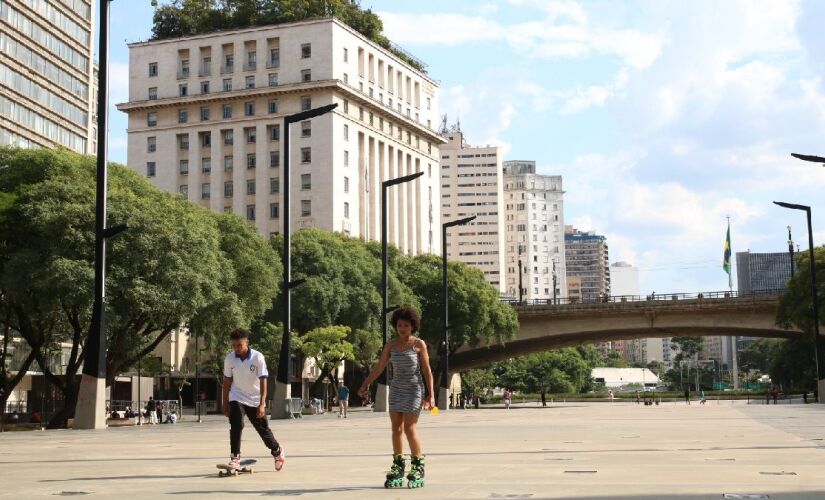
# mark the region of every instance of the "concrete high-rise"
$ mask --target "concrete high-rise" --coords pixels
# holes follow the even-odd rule
[[[388,190],[388,241],[407,254],[440,253],[439,148],[444,139],[432,128],[436,114],[437,81],[338,20],[329,18],[239,29],[130,44],[130,79],[129,102],[117,106],[129,115],[128,164],[164,190],[179,193],[212,210],[241,213],[264,236],[282,231],[282,150],[283,116],[337,102],[335,111],[293,126],[290,139],[291,207],[294,228],[316,227],[370,240],[381,240],[381,182],[420,171],[423,177]]]
[[[757,253],[748,252],[736,252],[737,278],[738,290],[739,294],[748,294],[761,291],[780,291],[785,289],[791,276],[791,260],[789,252]]]
[[[567,269],[564,240],[564,215],[562,177],[537,174],[535,161],[503,161],[504,185],[506,268],[506,292],[508,296],[519,298],[519,278],[521,277],[524,300],[548,300],[567,297]]]
[[[470,216],[476,216],[475,220],[468,224],[450,229],[447,245],[448,258],[466,263],[481,270],[489,283],[501,292],[505,292],[505,272],[504,251],[505,247],[503,193],[503,174],[500,148],[495,146],[471,146],[466,143],[460,128],[456,125],[450,130],[442,130],[442,134],[447,141],[441,148],[441,223]]]
[[[622,296],[629,300],[636,300],[640,297],[639,269],[627,262],[619,261],[610,265],[610,292],[613,297]],[[624,341],[623,350],[623,355],[625,359],[638,363],[646,364],[652,361],[663,361],[663,338],[643,338]],[[619,348],[614,344],[614,351]]]
[[[24,147],[51,147],[62,146],[79,153],[88,154],[95,153],[96,128],[94,118],[96,102],[95,67],[93,60],[93,12],[91,0],[2,0],[0,4],[0,145],[14,145]]]
[[[564,242],[567,265],[567,275],[580,277],[582,281],[581,294],[583,302],[596,302],[611,294],[611,279],[609,263],[609,250],[605,236],[599,235],[592,231],[586,232],[579,231],[571,226],[565,226]]]

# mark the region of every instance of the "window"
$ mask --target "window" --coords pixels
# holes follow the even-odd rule
[[[343,185],[344,187],[344,193],[349,193],[349,178],[345,176]]]
[[[152,127],[156,126],[157,124],[157,115],[155,112],[151,112],[147,114],[147,126]]]
[[[349,129],[347,124],[344,124],[343,129],[343,134],[344,140],[348,140],[349,138]]]
[[[270,141],[279,141],[280,139],[280,125],[273,125],[269,127],[269,133]]]
[[[179,136],[179,148],[182,150],[188,150],[189,148],[189,138],[188,134],[184,134]]]
[[[278,74],[276,73],[269,73],[268,76],[268,85],[271,86],[277,86],[278,84]]]
[[[188,120],[188,111],[186,110],[179,110],[179,114],[178,121],[180,123],[186,123]]]
[[[211,171],[211,157],[205,157],[203,158],[202,159],[202,172],[205,173],[210,173]]]
[[[431,99],[432,98],[428,97],[426,99],[426,109],[429,110],[431,109]]]
[[[311,70],[309,69],[303,69],[305,70],[301,70],[301,81],[306,82],[312,81],[311,80]]]
[[[224,157],[224,171],[232,171],[233,169],[233,156],[229,155],[225,156]]]
[[[304,137],[310,137],[311,135],[311,121],[308,120],[306,121],[301,122],[301,136]]]
[[[210,183],[203,183],[202,186],[201,198],[204,199],[209,199],[211,194],[211,188]]]
[[[207,107],[204,107],[200,108],[200,117],[201,121],[208,121],[210,117],[210,109]]]
[[[244,105],[245,116],[254,116],[255,112],[254,107],[255,109],[254,102],[246,102]]]
[[[301,148],[301,159],[302,163],[310,163],[311,161],[311,148]]]
[[[247,59],[246,70],[255,70],[257,65],[257,56],[256,51],[249,51],[247,54]]]
[[[223,91],[227,92],[232,90],[232,79],[223,79],[222,83],[223,85]]]
[[[184,184],[179,186],[179,192],[183,197],[188,199],[188,185]]]
[[[201,132],[200,135],[201,143],[201,147],[206,148],[212,147],[211,146],[211,133],[209,132]]]
[[[270,203],[270,218],[273,219],[278,219],[279,217],[279,203]]]
[[[301,99],[301,111],[306,111],[310,109],[311,109],[312,104],[311,103],[311,97],[309,96],[302,96]]]
[[[232,145],[234,141],[233,138],[233,130],[229,129],[230,130],[225,130],[223,131],[224,143],[226,145]]]
[[[343,50],[343,58],[344,62],[348,62],[348,50],[349,49],[345,48]]]
[[[179,77],[183,77],[184,78],[189,77],[190,73],[190,67],[189,60],[187,59],[182,59],[181,62],[181,66],[180,73]]]
[[[247,154],[247,168],[250,169],[254,169],[256,166],[256,155],[253,153],[249,153],[251,154]]]
[[[148,71],[149,77],[154,77],[158,76],[158,63],[156,62],[150,62],[148,66]]]
[[[148,99],[151,100],[156,100],[157,98],[157,87],[150,87],[148,90]]]
[[[247,220],[254,221],[255,219],[255,205],[247,205],[246,210],[246,212]]]
[[[279,167],[280,165],[280,152],[278,151],[272,151],[274,152],[270,152],[270,167]]]
[[[348,167],[349,165],[349,151],[344,150],[344,167]]]
[[[270,114],[274,114],[278,113],[278,101],[277,99],[273,99],[269,101],[268,102],[268,113]]]
[[[256,141],[256,128],[254,127],[249,127],[244,129],[247,143],[255,143]]]
[[[200,90],[201,94],[209,94],[210,90],[209,81],[202,81],[200,85]]]
[[[154,162],[147,162],[147,177],[155,177],[156,175],[156,163]]]
[[[369,125],[372,126],[374,125],[374,115],[371,111],[369,114]]]
[[[270,178],[270,192],[271,194],[275,194],[279,193],[279,185],[280,181],[279,178]]]
[[[232,106],[230,105],[223,105],[222,112],[223,118],[226,119],[231,119],[232,117]]]
[[[256,195],[255,180],[247,180],[246,185],[246,194],[249,195]]]
[[[225,198],[229,198],[233,197],[234,191],[233,181],[227,181],[225,182],[224,183],[224,196]]]
[[[189,161],[187,160],[180,160],[179,165],[179,175],[185,176],[188,175],[189,171]]]
[[[310,216],[311,214],[311,200],[301,200],[301,216]]]
[[[307,43],[308,44],[302,44],[301,47],[301,58],[305,59],[306,58],[310,58],[311,56],[311,44]]]
[[[348,202],[344,202],[344,218],[349,218],[349,204]]]
[[[207,76],[211,75],[211,56],[206,56],[202,58],[200,76]]]
[[[304,190],[311,190],[311,174],[302,174],[301,177],[301,189]]]
[[[362,121],[364,120],[364,113],[363,108],[359,106],[359,120]]]
[[[156,150],[156,137],[154,136],[150,136],[152,137],[147,137],[147,151],[150,152],[155,152]]]
[[[280,54],[278,48],[270,49],[269,56],[268,67],[273,68],[278,68],[280,64]]]
[[[343,75],[343,80],[344,84],[348,84],[348,75],[349,74],[345,73]]]
[[[255,80],[254,76],[250,75],[245,77],[245,88],[248,89],[254,89],[255,87]]]
[[[222,68],[222,72],[230,72],[234,71],[234,55],[232,54],[224,54],[224,67]]]
[[[183,97],[188,95],[188,85],[186,84],[180,84],[179,87],[179,96]]]
[[[344,100],[343,105],[343,112],[348,114],[348,100]]]

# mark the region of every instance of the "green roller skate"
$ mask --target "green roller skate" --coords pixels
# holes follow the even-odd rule
[[[409,473],[407,474],[408,484],[408,488],[420,488],[424,486],[424,478],[425,474],[424,463],[424,456],[417,457],[413,456],[411,458],[411,465]]]
[[[386,480],[384,484],[384,488],[398,488],[403,487],[403,481],[405,469],[405,461],[403,455],[393,455],[393,463],[386,475]]]

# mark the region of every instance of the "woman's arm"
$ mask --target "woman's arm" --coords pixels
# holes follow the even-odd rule
[[[382,372],[385,368],[389,360],[390,354],[390,343],[388,342],[384,347],[384,348],[377,363],[363,383],[361,387],[358,391],[359,396],[364,397],[364,393],[367,392],[370,385]]]
[[[429,397],[426,403],[431,408],[435,406],[435,399],[433,389],[433,379],[426,342],[421,339],[418,340],[420,363],[420,368],[428,391]]]

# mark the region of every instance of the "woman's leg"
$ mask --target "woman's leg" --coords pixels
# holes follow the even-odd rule
[[[404,420],[405,414],[398,412],[390,412],[391,425],[392,429],[392,437],[393,455],[403,455],[403,447],[402,434],[404,430]]]
[[[403,413],[403,418],[404,432],[408,441],[410,449],[410,454],[415,457],[419,457],[422,456],[421,444],[417,434],[416,426],[418,419],[418,415]]]

